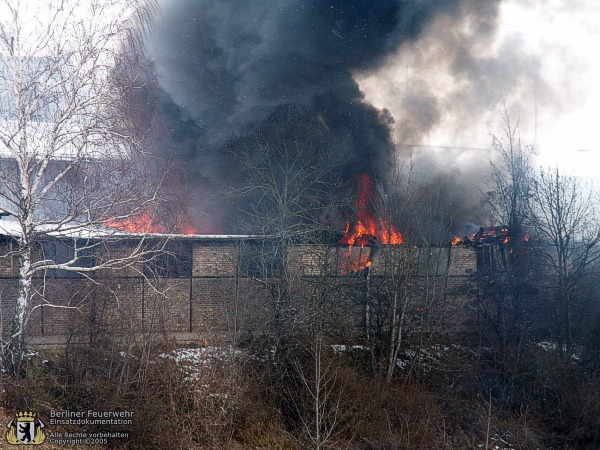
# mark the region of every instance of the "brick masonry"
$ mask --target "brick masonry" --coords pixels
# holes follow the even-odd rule
[[[230,238],[186,239],[192,247],[192,267],[187,276],[164,278],[147,278],[143,276],[143,266],[141,262],[132,268],[102,271],[93,275],[95,283],[82,277],[35,279],[36,293],[32,303],[33,310],[28,325],[28,337],[37,338],[59,337],[64,340],[77,335],[91,337],[108,324],[117,333],[157,331],[171,333],[190,333],[199,340],[245,330],[258,331],[273,315],[274,299],[278,285],[271,277],[249,272],[241,257],[249,252],[246,240]],[[340,311],[335,318],[360,329],[363,305],[369,288],[374,293],[386,289],[384,281],[391,273],[410,274],[410,287],[414,310],[420,312],[427,308],[432,298],[440,298],[456,322],[466,313],[466,305],[475,298],[477,261],[474,249],[463,247],[431,247],[383,246],[374,249],[356,247],[350,250],[351,258],[371,257],[373,262],[370,272],[363,271],[354,273],[344,266],[349,253],[348,247],[317,245],[295,245],[288,250],[288,270],[294,275],[291,290],[294,294],[293,315],[309,314],[314,302],[336,298],[341,300],[330,303],[337,308],[352,310],[350,314]],[[17,268],[13,257],[0,259],[1,329],[3,336],[9,335],[17,290]],[[109,254],[122,256],[133,248],[125,246],[103,251],[104,257]],[[6,242],[0,250],[7,254],[10,246]],[[45,303],[60,307],[40,306]]]

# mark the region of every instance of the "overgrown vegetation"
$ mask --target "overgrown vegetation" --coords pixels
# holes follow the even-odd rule
[[[499,362],[494,348],[473,349],[457,345],[437,345],[423,350],[418,377],[410,376],[417,355],[408,351],[400,357],[401,369],[390,383],[363,365],[366,349],[328,345],[322,340],[312,347],[296,348],[287,368],[277,367],[278,361],[257,354],[251,349],[237,350],[227,346],[183,350],[164,343],[149,347],[104,341],[91,348],[84,344],[72,345],[64,349],[43,351],[27,358],[22,366],[21,377],[4,380],[8,410],[31,409],[48,416],[50,409],[81,411],[131,410],[135,412],[133,426],[124,428],[130,436],[127,442],[115,440],[113,446],[119,448],[160,449],[227,448],[358,448],[362,449],[553,448],[593,449],[599,445],[600,395],[597,388],[599,374],[577,361],[565,361],[557,351],[533,345],[525,348],[517,366]]]

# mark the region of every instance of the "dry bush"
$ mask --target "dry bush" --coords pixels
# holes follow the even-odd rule
[[[140,431],[138,439],[132,443],[134,448],[170,448],[177,449],[210,448],[222,445],[228,441],[232,431],[235,396],[228,384],[229,379],[217,368],[196,367],[197,379],[171,358],[157,358],[153,368],[149,374],[147,396],[138,400],[139,419],[144,423],[145,429]]]
[[[245,448],[276,449],[287,449],[292,450],[299,447],[297,442],[294,441],[286,429],[279,412],[270,405],[265,398],[261,398],[258,388],[255,392],[248,392],[238,412],[234,436],[236,441]]]
[[[574,446],[579,446],[579,448],[600,448],[600,375],[594,374],[581,383],[576,390],[571,390],[567,396],[568,402],[568,411],[573,413],[571,415],[577,418],[573,423],[572,434],[574,438]]]
[[[32,409],[45,416],[50,409],[94,410],[133,410],[135,419],[126,447],[133,449],[274,448],[297,449],[314,448],[314,441],[308,440],[302,418],[310,417],[306,386],[298,376],[301,372],[308,377],[313,363],[297,352],[287,361],[255,358],[226,346],[188,350],[188,354],[204,356],[177,362],[171,356],[185,352],[157,337],[153,342],[100,339],[92,346],[82,344],[46,351],[23,362],[23,377],[6,381],[7,410]],[[525,358],[516,375],[504,373],[494,364],[466,364],[461,371],[443,372],[444,367],[438,367],[417,383],[407,376],[386,383],[365,372],[354,358],[338,358],[329,372],[332,381],[330,394],[338,411],[335,437],[324,444],[321,448],[376,449],[464,449],[500,446],[522,450],[533,448],[595,449],[600,447],[600,394],[597,374],[584,372],[572,361],[566,361],[557,355],[540,351]]]
[[[424,386],[397,383],[387,384],[347,366],[339,366],[336,375],[341,395],[338,407],[340,411],[338,430],[335,440],[322,448],[346,448],[375,449],[386,448],[405,449],[458,448],[450,438],[450,429],[446,429],[446,425],[449,421],[441,408],[435,395]],[[298,416],[302,411],[295,410],[296,415],[284,417],[288,431],[298,437],[302,436],[302,423]],[[273,408],[279,408],[280,414],[284,415],[286,410],[276,403],[277,397],[271,397]],[[313,448],[304,443],[303,448]],[[273,393],[266,391],[267,396]],[[301,393],[296,393],[299,398]]]
[[[22,378],[7,380],[7,397],[12,399],[11,410],[32,409],[47,417],[50,409],[88,410],[107,411],[119,410],[134,411],[134,425],[120,429],[129,433],[128,448],[159,449],[229,448],[233,440],[234,426],[237,422],[241,389],[237,372],[231,364],[215,360],[186,364],[182,364],[169,357],[171,350],[168,345],[156,346],[150,354],[144,354],[144,345],[102,347],[98,345],[93,349],[83,345],[47,352],[24,362]],[[113,445],[123,445],[122,441]]]

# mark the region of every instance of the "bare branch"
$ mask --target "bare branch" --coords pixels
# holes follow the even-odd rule
[[[2,0],[0,4],[0,155],[0,206],[13,216],[7,223],[17,247],[8,254],[19,258],[19,289],[12,338],[9,345],[15,351],[17,364],[22,354],[27,320],[36,308],[29,305],[33,295],[44,297],[44,289],[36,293],[32,278],[50,271],[75,272],[90,279],[99,271],[129,269],[137,272],[140,261],[152,259],[161,243],[151,249],[143,233],[137,237],[133,246],[124,234],[107,228],[107,224],[155,210],[159,202],[160,176],[155,183],[147,174],[150,166],[140,157],[139,140],[128,129],[127,92],[134,86],[115,81],[138,79],[136,73],[116,74],[117,67],[122,72],[138,70],[142,64],[126,66],[121,63],[124,53],[132,63],[135,58],[143,59],[141,39],[146,32],[157,3],[153,0],[103,0],[91,2],[72,0],[51,0],[47,2],[24,2],[16,0]],[[47,255],[40,257],[36,252],[54,240],[73,244],[74,254],[66,260]],[[118,256],[102,250],[111,246],[128,248]],[[86,252],[97,253],[92,265],[86,257]]]

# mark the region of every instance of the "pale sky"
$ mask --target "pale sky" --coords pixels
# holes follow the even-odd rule
[[[560,167],[584,177],[600,177],[600,136],[597,125],[600,113],[600,2],[593,0],[561,1],[557,0],[527,8],[515,1],[505,4],[504,11],[503,31],[506,35],[515,34],[522,36],[524,46],[542,57],[545,66],[542,75],[559,91],[564,82],[570,83],[572,95],[560,97],[559,112],[555,113],[539,108],[538,117],[537,145],[540,164]]]
[[[132,5],[125,0],[81,1],[71,0],[10,0],[0,0],[0,21],[9,34],[16,33],[11,29],[15,26],[12,19],[11,8],[18,13],[19,38],[28,55],[43,56],[46,50],[55,48],[52,44],[52,39],[49,44],[47,40],[50,29],[60,40],[60,44],[69,50],[71,44],[76,48],[79,43],[77,40],[69,41],[70,37],[78,37],[83,31],[96,34],[98,38],[101,32],[107,33],[109,25],[121,25],[130,20],[133,12]],[[116,38],[108,41],[113,45],[117,46],[121,42]],[[63,31],[59,33],[60,27],[64,27]]]

